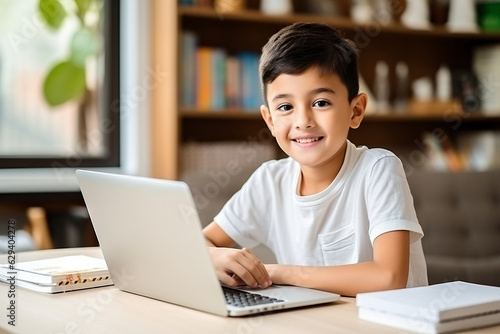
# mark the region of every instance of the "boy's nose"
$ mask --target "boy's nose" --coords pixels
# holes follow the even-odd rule
[[[304,107],[302,108],[297,108],[296,112],[295,123],[295,125],[294,123],[296,129],[301,129],[310,128],[314,125],[314,121],[312,111],[310,108]]]

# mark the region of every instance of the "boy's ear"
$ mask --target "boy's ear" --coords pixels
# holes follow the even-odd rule
[[[364,93],[360,93],[355,97],[351,103],[351,108],[352,112],[350,126],[353,130],[359,127],[363,118],[365,113],[368,100],[367,95]]]
[[[260,111],[261,115],[270,131],[273,136],[274,138],[275,136],[274,129],[274,125],[269,109],[266,105],[261,105],[260,107]]]

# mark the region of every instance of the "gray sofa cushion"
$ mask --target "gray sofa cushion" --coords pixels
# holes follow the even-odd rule
[[[478,172],[444,173],[419,171],[407,176],[414,199],[417,215],[424,231],[425,235],[422,241],[427,263],[430,283],[435,283],[457,279],[467,281],[500,286],[500,171]]]
[[[237,175],[233,175],[227,180],[227,184],[215,181],[214,177],[204,172],[192,172],[183,174],[181,179],[189,185],[194,197],[200,218],[201,223],[203,227],[212,222],[214,217],[222,208],[232,195],[238,191],[254,171],[255,168],[254,167],[244,168]],[[277,263],[275,256],[265,245],[260,245],[251,250],[265,263]]]

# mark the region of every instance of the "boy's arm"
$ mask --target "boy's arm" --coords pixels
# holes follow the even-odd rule
[[[377,237],[374,241],[374,260],[370,262],[363,262],[355,264],[334,266],[313,267],[280,265],[265,265],[270,275],[273,283],[295,285],[333,292],[348,296],[354,296],[358,293],[372,291],[402,288],[406,287],[409,267],[409,231],[398,230],[385,233]]]
[[[253,287],[267,287],[272,284],[270,277],[263,263],[247,248],[240,249],[230,248],[236,245],[235,241],[215,222],[213,222],[203,229],[203,231],[216,271],[218,277],[221,282],[229,286],[246,285]]]

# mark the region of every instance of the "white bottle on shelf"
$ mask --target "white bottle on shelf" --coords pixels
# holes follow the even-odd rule
[[[261,10],[264,14],[273,15],[284,15],[289,14],[293,12],[293,7],[292,0],[261,0],[260,8]]]
[[[373,0],[373,18],[379,23],[383,26],[387,25],[391,23],[393,19],[393,12],[391,8],[391,4],[390,1],[386,0]]]
[[[430,22],[430,16],[429,5],[427,1],[419,0],[406,0],[406,8],[404,12],[401,17],[401,22],[406,26],[411,28],[420,29],[429,29],[431,25]]]
[[[447,102],[451,100],[452,94],[452,80],[451,73],[449,69],[446,65],[442,65],[436,73],[436,97],[438,101],[443,102]]]
[[[395,68],[397,84],[396,89],[396,95],[394,103],[394,107],[397,112],[402,112],[406,111],[407,106],[408,102],[408,96],[409,74],[409,69],[407,64],[403,61],[399,61],[396,65],[396,70]]]
[[[353,0],[351,4],[350,14],[353,21],[360,24],[367,23],[373,18],[373,10],[371,2],[368,0]]]
[[[448,20],[446,25],[449,30],[453,32],[477,32],[479,31],[476,20],[476,15],[475,0],[450,0],[450,4],[449,11]]]
[[[377,102],[378,111],[383,113],[388,111],[390,106],[389,101],[389,90],[390,92],[389,83],[389,68],[386,62],[382,61],[378,61],[376,65],[375,72],[375,79],[374,88],[375,98]]]

